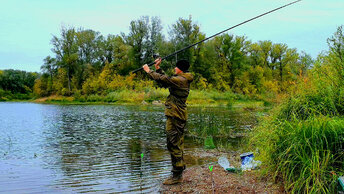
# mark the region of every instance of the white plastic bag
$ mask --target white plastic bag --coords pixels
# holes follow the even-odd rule
[[[222,156],[222,158],[221,156],[218,160],[219,165],[223,167],[225,170],[230,167],[230,164],[227,158]]]

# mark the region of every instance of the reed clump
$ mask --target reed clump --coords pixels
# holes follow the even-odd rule
[[[252,149],[258,148],[260,152],[258,158],[263,161],[266,168],[262,171],[263,175],[272,177],[275,181],[279,181],[283,182],[287,192],[296,193],[336,193],[338,176],[344,176],[344,95],[343,76],[337,69],[341,66],[344,71],[344,63],[333,63],[333,57],[330,53],[328,56],[320,56],[313,69],[309,71],[307,76],[300,76],[292,94],[281,104],[273,109],[268,116],[264,117],[250,136],[249,145]]]
[[[264,173],[269,173],[276,180],[283,180],[286,190],[295,193],[335,193],[337,176],[344,173],[344,118],[333,118],[326,116],[316,116],[303,121],[296,119],[280,121],[281,120],[268,120],[255,129],[254,137],[251,139],[251,143],[258,147],[261,153],[259,158],[266,164],[268,171]]]

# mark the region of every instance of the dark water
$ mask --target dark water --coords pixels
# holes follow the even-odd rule
[[[0,103],[0,193],[72,193],[95,192],[105,193],[122,192],[143,193],[158,192],[162,180],[169,175],[171,167],[169,155],[166,149],[164,128],[165,120],[162,107],[156,106],[121,106],[99,105],[48,105],[28,103]],[[237,127],[235,117],[241,118],[243,117],[225,109],[214,109],[209,112],[216,112],[230,120],[229,127]],[[197,126],[199,109],[190,109],[190,126]],[[186,143],[186,149],[193,149],[199,147],[190,138]],[[246,128],[247,123],[239,126]]]

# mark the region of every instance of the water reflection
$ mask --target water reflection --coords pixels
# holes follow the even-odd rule
[[[161,180],[169,174],[171,166],[169,155],[165,147],[166,138],[164,131],[165,119],[163,113],[163,107],[153,106],[137,106],[75,105],[63,106],[22,103],[0,103],[0,192],[47,192],[51,193],[58,192],[139,192],[148,193],[158,191]],[[199,120],[198,109],[190,109],[189,127],[196,127]],[[191,150],[198,146],[190,140],[186,139],[186,148]],[[198,164],[202,162],[186,156],[189,165],[193,163]],[[232,121],[221,124],[236,128],[236,121]],[[219,113],[219,117],[232,114],[224,114],[224,109],[210,111]]]
[[[154,110],[138,111],[133,107],[109,106],[59,106],[55,115],[60,122],[48,128],[53,128],[58,129],[58,133],[49,133],[46,139],[45,150],[52,153],[55,156],[49,158],[45,163],[55,164],[56,169],[60,169],[63,177],[57,181],[54,185],[62,188],[73,188],[73,190],[78,192],[97,191],[116,191],[120,192],[129,191],[142,191],[149,192],[157,189],[158,179],[163,175],[167,173],[166,169],[169,165],[169,161],[164,146],[165,140],[163,130],[164,121],[161,119],[152,119],[152,117],[157,118],[163,118],[162,110]],[[150,152],[159,153],[159,157],[153,158]],[[141,153],[144,153],[144,158],[141,160]],[[46,125],[52,124],[48,122]]]

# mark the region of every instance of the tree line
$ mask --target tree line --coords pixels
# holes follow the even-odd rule
[[[39,78],[35,81],[34,91],[37,96],[80,94],[84,95],[97,94],[105,94],[122,88],[137,90],[142,90],[142,84],[136,83],[147,79],[145,74],[139,73],[135,76],[129,75],[131,71],[140,67],[144,64],[153,61],[152,55],[156,53],[165,56],[198,41],[206,38],[205,33],[201,32],[199,25],[192,21],[192,17],[178,19],[175,23],[171,25],[167,39],[162,32],[163,28],[160,18],[143,16],[130,22],[128,34],[122,33],[118,35],[109,35],[105,36],[93,30],[73,27],[62,27],[59,35],[54,35],[51,40],[53,56],[48,56],[44,59],[44,63],[41,67],[42,72]],[[299,76],[304,76],[313,62],[312,58],[304,52],[299,52],[294,48],[289,48],[286,44],[267,41],[252,42],[246,36],[237,36],[230,34],[223,34],[198,45],[164,61],[161,66],[173,75],[173,67],[177,60],[186,59],[190,61],[190,71],[196,76],[192,86],[193,89],[226,91],[250,95],[266,93],[275,93],[286,92]],[[113,80],[133,82],[119,86]]]
[[[29,99],[33,97],[32,93],[33,91],[33,87],[35,83],[35,80],[39,77],[38,73],[29,72],[9,69],[10,70],[0,70],[0,101],[6,100],[19,99]]]

